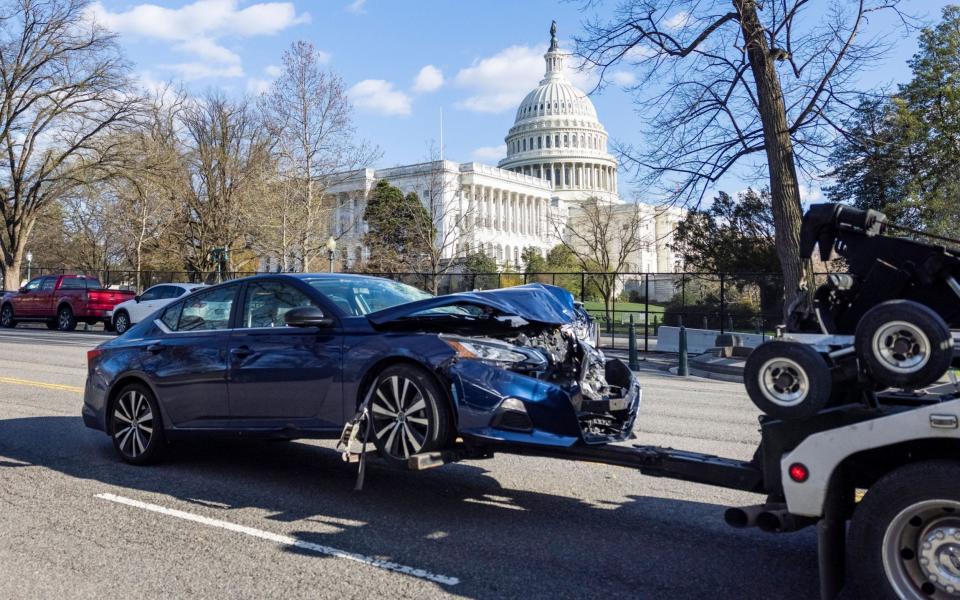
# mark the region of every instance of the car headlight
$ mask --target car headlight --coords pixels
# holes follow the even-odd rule
[[[515,346],[497,340],[440,336],[456,352],[459,357],[481,361],[504,366],[525,363],[540,364],[544,359],[532,352],[528,353]]]

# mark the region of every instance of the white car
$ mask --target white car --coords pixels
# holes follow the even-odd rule
[[[123,302],[114,307],[112,314],[112,324],[115,331],[118,335],[125,333],[130,327],[141,321],[154,312],[178,298],[195,290],[206,287],[204,284],[178,283],[167,283],[154,285],[133,299]]]

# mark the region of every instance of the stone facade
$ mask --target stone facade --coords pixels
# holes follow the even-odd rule
[[[444,160],[384,169],[357,171],[329,191],[336,207],[330,233],[337,238],[341,263],[347,268],[355,268],[367,257],[362,242],[366,227],[362,220],[366,196],[378,180],[385,179],[405,192],[416,192],[438,222],[441,239],[456,241],[443,246],[444,258],[452,260],[479,251],[497,260],[500,265],[519,265],[524,247],[535,247],[544,254],[560,242],[566,226],[576,226],[578,206],[587,198],[622,207],[623,212],[637,209],[636,205],[623,203],[618,194],[617,161],[607,150],[608,135],[588,97],[569,82],[563,74],[564,57],[552,29],[551,45],[544,57],[547,69],[541,83],[520,102],[514,124],[506,135],[507,156],[495,167],[475,162],[459,163]],[[633,255],[627,270],[664,273],[676,271],[675,259],[669,247],[676,222],[683,217],[683,211],[642,204],[644,246]]]

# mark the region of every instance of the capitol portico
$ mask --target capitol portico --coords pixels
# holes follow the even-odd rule
[[[367,228],[362,221],[366,195],[383,178],[406,193],[415,191],[428,209],[433,209],[441,239],[456,241],[443,247],[443,258],[453,260],[481,251],[502,265],[519,265],[524,248],[536,248],[544,255],[560,242],[565,228],[577,225],[577,212],[582,202],[592,198],[626,212],[635,208],[619,199],[617,180],[617,161],[608,151],[608,135],[590,98],[568,81],[563,72],[564,53],[558,47],[555,24],[551,28],[551,42],[545,57],[544,79],[520,102],[514,121],[505,138],[506,156],[496,167],[476,162],[460,163],[445,160],[383,169],[361,169],[327,192],[337,200],[331,233],[337,238],[348,268],[357,268],[367,256],[362,240]],[[631,256],[628,270],[655,272],[674,271],[675,263],[670,246],[673,230],[683,211],[642,204],[637,207],[643,217],[644,247]]]

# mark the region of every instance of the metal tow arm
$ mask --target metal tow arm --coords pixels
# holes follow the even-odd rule
[[[358,462],[358,469],[357,478],[354,489],[358,491],[362,491],[365,477],[365,459],[367,452],[367,445],[372,429],[372,420],[369,413],[369,405],[380,378],[376,378],[372,383],[354,418],[346,423],[337,446],[337,450],[341,451],[341,455],[344,462]],[[363,440],[359,439],[360,429],[364,424]]]

